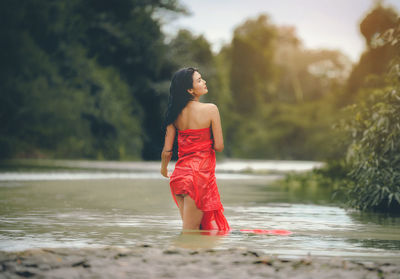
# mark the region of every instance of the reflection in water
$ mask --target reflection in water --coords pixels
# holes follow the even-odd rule
[[[356,222],[362,223],[365,224],[375,224],[381,226],[389,226],[398,224],[400,215],[398,215],[387,213],[383,213],[363,212],[355,210],[349,210],[348,213],[349,217]]]
[[[310,253],[316,256],[337,256],[352,258],[400,259],[400,218],[373,214],[362,215],[358,212],[350,211],[328,204],[307,204],[299,197],[290,195],[282,189],[270,185],[270,179],[247,177],[246,179],[218,180],[218,184],[227,219],[233,231],[226,235],[181,234],[181,221],[177,207],[172,199],[167,179],[104,179],[29,181],[8,182],[3,180],[0,184],[0,250],[19,250],[41,247],[94,247],[108,245],[128,247],[139,244],[148,244],[163,248],[173,246],[199,249],[243,247],[288,257],[301,257]],[[281,229],[293,231],[293,235],[285,236],[248,234],[237,232],[241,229]]]
[[[370,248],[375,248],[387,250],[395,250],[400,251],[400,240],[390,240],[370,239],[348,239],[347,241],[352,244],[359,245],[363,247]]]

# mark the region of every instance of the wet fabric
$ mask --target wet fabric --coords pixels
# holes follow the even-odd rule
[[[175,169],[170,178],[170,185],[172,196],[178,206],[175,195],[180,194],[184,194],[188,195],[194,200],[197,207],[204,212],[201,224],[201,230],[208,230],[229,231],[230,227],[223,213],[223,208],[217,186],[215,175],[215,167],[216,161],[215,156],[215,152],[213,148],[213,142],[210,128],[202,129],[189,129],[178,132],[178,160],[175,165]]]

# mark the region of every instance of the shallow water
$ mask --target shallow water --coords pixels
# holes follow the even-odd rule
[[[168,180],[163,179],[150,169],[150,172],[87,171],[25,172],[0,173],[0,249],[9,251],[43,247],[78,247],[114,245],[127,247],[139,244],[148,244],[158,247],[180,246],[197,248],[204,247],[218,249],[240,247],[261,250],[267,253],[290,257],[299,257],[309,254],[322,257],[337,256],[352,259],[395,260],[400,262],[400,218],[374,214],[362,214],[356,211],[348,211],[327,203],[313,204],[289,195],[278,187],[270,185],[279,175],[257,175],[218,173],[217,179],[227,219],[234,230],[227,235],[221,236],[193,235],[180,235],[181,223],[178,210],[171,197]],[[255,235],[240,233],[238,229],[283,229],[293,231],[291,236],[283,236]]]

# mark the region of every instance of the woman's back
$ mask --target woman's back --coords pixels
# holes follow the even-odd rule
[[[175,122],[175,126],[179,131],[190,129],[201,129],[210,127],[212,121],[210,111],[212,104],[201,103],[196,101],[190,101],[182,111],[178,117]]]
[[[223,140],[222,130],[220,120],[219,112],[217,106],[211,103],[201,103],[197,101],[190,101],[182,111],[174,122],[174,126],[180,131],[191,129],[202,129],[211,127],[213,140],[214,142],[213,146],[216,151],[222,151],[224,147]]]

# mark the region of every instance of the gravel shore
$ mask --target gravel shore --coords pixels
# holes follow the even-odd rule
[[[400,264],[389,260],[384,262],[368,262],[345,260],[338,258],[323,259],[314,257],[307,257],[300,259],[287,259],[241,248],[224,250],[202,249],[188,249],[178,248],[162,249],[145,245],[128,248],[107,247],[103,248],[75,248],[37,249],[18,252],[0,252],[0,277],[9,278],[129,278],[238,278],[325,278],[376,278],[395,279],[400,278]]]

